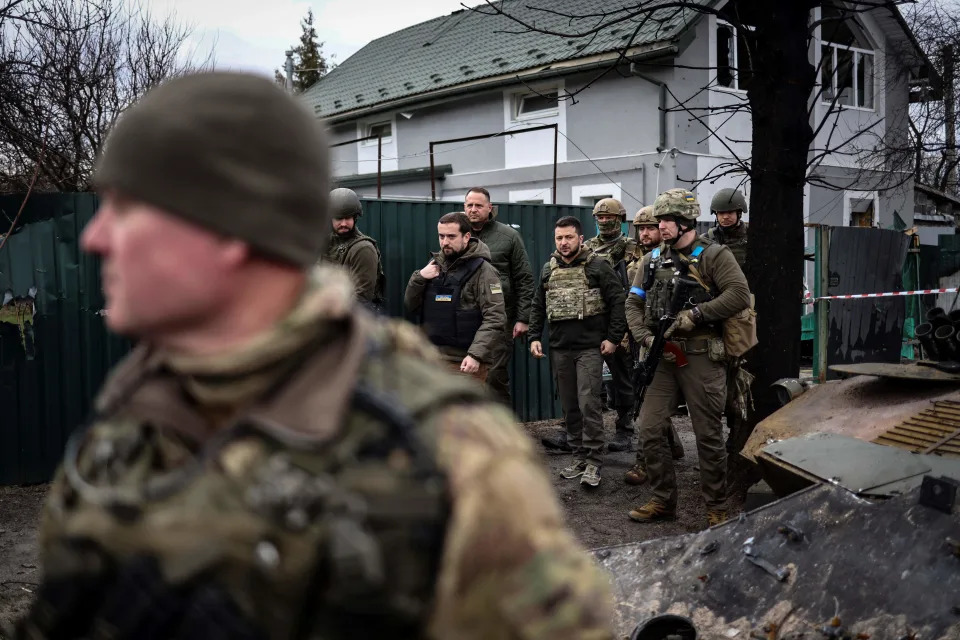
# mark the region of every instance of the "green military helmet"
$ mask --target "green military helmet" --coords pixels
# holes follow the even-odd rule
[[[653,205],[647,205],[638,210],[634,218],[633,223],[635,227],[647,226],[650,225],[654,226],[658,225],[658,221],[654,215],[654,209]]]
[[[679,188],[674,188],[661,193],[654,202],[654,215],[657,220],[666,217],[679,218],[690,223],[695,223],[700,214],[700,206],[695,195],[690,191]]]
[[[362,209],[359,197],[353,190],[346,188],[336,188],[329,193],[329,206],[332,219],[354,218],[358,218],[362,216]]]
[[[621,222],[626,222],[626,210],[620,201],[614,198],[604,198],[597,202],[593,210],[593,216],[595,217],[602,214],[615,215],[620,217]]]
[[[746,199],[742,192],[736,189],[730,188],[724,188],[717,192],[714,196],[711,202],[711,211],[715,213],[718,212],[737,211],[743,213],[748,213],[748,207]]]

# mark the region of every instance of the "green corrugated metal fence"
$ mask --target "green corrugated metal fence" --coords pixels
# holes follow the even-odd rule
[[[48,481],[61,456],[68,435],[89,415],[90,403],[110,367],[129,349],[128,342],[107,332],[98,313],[103,307],[98,260],[79,252],[79,234],[96,209],[97,200],[94,194],[35,194],[30,197],[16,229],[0,252],[0,295],[7,291],[19,298],[28,296],[31,288],[37,288],[32,335],[22,336],[19,326],[0,321],[0,485]],[[401,318],[403,294],[409,275],[428,261],[430,251],[437,249],[436,221],[442,214],[462,208],[456,203],[365,200],[360,228],[380,242],[387,279],[387,312]],[[595,232],[589,207],[500,204],[498,219],[517,228],[523,237],[535,275],[553,250],[553,222],[563,215],[574,215],[582,220],[587,237]],[[511,374],[516,413],[523,421],[556,417],[560,410],[554,398],[547,359],[532,360],[523,343],[516,344]],[[0,198],[0,234],[5,232],[22,202],[22,196],[4,196]]]
[[[126,341],[108,334],[97,312],[103,307],[97,261],[79,252],[79,234],[96,209],[96,198],[91,194],[35,194],[29,199],[16,229],[0,252],[0,290],[21,298],[29,295],[31,288],[36,288],[35,312],[32,335],[22,336],[19,326],[0,322],[0,455],[0,484],[41,482],[48,480],[61,456],[67,436],[88,415],[90,401],[108,369],[128,348]],[[0,233],[5,233],[19,208],[23,197],[4,196],[0,198]]]
[[[360,230],[378,240],[383,257],[386,276],[386,310],[391,316],[404,317],[403,296],[408,279],[413,272],[426,264],[430,257],[430,252],[438,249],[436,222],[443,214],[462,209],[462,202],[413,202],[382,200],[363,200],[364,215],[359,222]],[[596,233],[591,207],[554,205],[498,204],[498,220],[517,229],[524,241],[535,277],[554,250],[553,233],[555,220],[567,215],[577,216],[583,224],[585,237],[591,237]],[[526,349],[526,341],[516,341],[511,366],[511,384],[515,410],[519,418],[524,421],[552,418],[560,415],[559,405],[554,398],[548,359],[534,360]]]

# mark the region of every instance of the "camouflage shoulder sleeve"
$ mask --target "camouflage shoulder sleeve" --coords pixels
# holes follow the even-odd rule
[[[452,507],[437,587],[435,612],[430,624],[430,638],[480,638],[535,639],[558,638],[611,639],[611,598],[609,577],[583,552],[564,525],[562,513],[550,483],[535,456],[529,438],[521,432],[506,409],[486,404],[469,407],[452,407],[439,412],[432,420],[437,433],[439,462],[449,475]]]

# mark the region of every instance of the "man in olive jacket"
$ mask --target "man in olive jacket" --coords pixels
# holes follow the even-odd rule
[[[555,222],[555,242],[557,250],[543,267],[531,310],[530,351],[535,358],[543,358],[541,338],[545,321],[549,323],[551,364],[563,411],[568,443],[573,450],[573,463],[560,473],[565,479],[581,477],[580,484],[595,487],[600,483],[600,470],[605,449],[601,404],[603,356],[612,354],[624,336],[627,328],[624,310],[625,293],[621,281],[608,262],[583,245],[582,227],[578,218],[567,216]]]
[[[506,347],[502,328],[506,321],[502,288],[498,272],[490,262],[490,251],[484,243],[471,236],[471,224],[463,211],[443,215],[438,222],[438,235],[441,249],[425,267],[413,273],[406,289],[404,302],[408,311],[419,312],[422,327],[452,368],[486,382],[489,369],[501,356]]]
[[[484,187],[473,187],[465,195],[465,212],[472,224],[472,236],[484,242],[489,247],[492,265],[499,271],[506,312],[506,321],[504,327],[506,349],[488,374],[488,384],[492,392],[507,405],[512,407],[508,369],[513,350],[512,341],[527,334],[530,315],[530,304],[533,296],[534,280],[528,257],[520,234],[510,226],[496,221],[489,193]]]

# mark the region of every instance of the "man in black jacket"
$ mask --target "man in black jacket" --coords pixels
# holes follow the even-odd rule
[[[624,310],[625,293],[619,278],[609,263],[584,246],[581,223],[577,218],[568,215],[555,223],[555,242],[557,250],[543,267],[531,310],[530,351],[535,358],[544,357],[541,339],[545,321],[550,323],[551,364],[564,415],[568,443],[573,450],[573,462],[560,473],[567,479],[581,478],[580,483],[592,487],[598,486],[605,445],[601,408],[602,356],[612,354],[625,335],[626,321]]]

